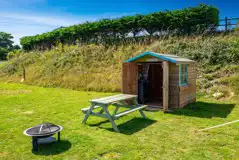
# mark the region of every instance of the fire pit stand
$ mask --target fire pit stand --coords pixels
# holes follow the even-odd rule
[[[42,123],[42,124],[26,129],[23,133],[28,136],[31,136],[32,138],[32,150],[34,151],[38,151],[38,144],[43,143],[47,143],[54,142],[55,140],[55,138],[51,137],[53,135],[57,133],[58,135],[58,139],[56,140],[60,141],[60,131],[64,128],[61,126],[50,123]]]

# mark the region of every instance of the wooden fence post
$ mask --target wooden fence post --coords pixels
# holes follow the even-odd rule
[[[24,82],[26,77],[26,74],[24,65],[22,65],[22,77],[21,82]]]
[[[225,29],[226,33],[228,29],[228,19],[229,18],[225,17]]]

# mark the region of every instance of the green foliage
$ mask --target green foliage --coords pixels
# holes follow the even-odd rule
[[[204,64],[203,66],[199,66],[198,70],[200,71],[197,80],[197,87],[200,91],[201,92],[208,93],[206,94],[212,96],[217,93],[222,94],[218,96],[215,96],[217,99],[224,98],[224,99],[239,98],[239,87],[238,89],[239,83],[238,84],[239,76],[239,65],[229,65],[231,64],[223,65],[206,65]]]
[[[233,90],[237,96],[238,94],[239,96],[239,73],[237,76],[227,77],[221,79],[220,81],[221,83],[226,85],[230,85]]]
[[[204,77],[210,81],[211,80],[213,80],[215,75],[211,74],[204,74]]]
[[[23,37],[21,40],[21,44],[24,50],[41,49],[46,49],[55,46],[59,43],[68,44],[74,44],[77,42],[85,43],[108,44],[114,44],[121,40],[125,41],[125,40],[131,33],[133,36],[132,40],[138,39],[138,34],[143,31],[147,32],[150,36],[155,35],[161,34],[167,32],[174,32],[178,34],[186,34],[193,33],[197,31],[203,31],[209,29],[218,24],[218,9],[211,6],[205,5],[201,5],[193,8],[187,8],[182,10],[159,12],[151,13],[153,14],[143,15],[127,16],[117,19],[103,19],[99,21],[93,22],[88,22],[81,24],[68,27],[63,27],[49,32],[34,36]]]
[[[9,51],[5,48],[1,48],[0,46],[0,60],[5,60],[8,52]]]
[[[21,49],[22,48],[18,45],[14,45],[9,49],[10,51],[17,50]]]
[[[6,59],[8,52],[15,50],[21,49],[20,48],[20,46],[18,45],[13,45],[13,41],[10,39],[13,39],[13,36],[11,34],[3,32],[0,32],[0,60],[6,60]]]
[[[13,39],[13,36],[11,34],[3,32],[0,32],[0,48],[4,48],[8,50],[9,49],[13,46],[13,41],[10,39]]]
[[[7,60],[11,60],[12,59],[20,56],[20,55],[23,51],[19,49],[17,49],[10,51],[7,55]]]
[[[225,36],[220,35],[218,36],[206,36],[208,37],[195,36],[192,38],[185,38],[183,41],[183,38],[175,38],[175,37],[170,39],[171,43],[167,43],[170,41],[162,41],[161,43],[166,45],[162,45],[161,47],[161,51],[162,49],[169,53],[172,53],[184,56],[199,62],[201,62],[201,64],[209,65],[213,65],[216,67],[224,66],[227,64],[238,64],[239,58],[239,39],[237,36],[233,35]]]
[[[21,75],[22,69],[22,68],[31,64],[34,64],[39,57],[39,53],[37,53],[35,52],[34,54],[30,53],[26,54],[20,50],[15,50],[9,53],[8,58],[9,62],[5,64],[5,65],[0,68],[3,72],[7,73],[9,75],[18,74],[19,71]]]

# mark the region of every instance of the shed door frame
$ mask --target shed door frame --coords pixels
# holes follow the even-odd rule
[[[163,110],[165,113],[168,109],[168,97],[169,93],[168,95],[169,89],[169,66],[168,61],[163,61]]]
[[[138,77],[138,63],[130,62],[125,62],[123,63],[122,72],[122,92],[126,94],[133,94],[137,95],[138,93],[138,81],[137,83]],[[163,61],[163,110],[165,113],[168,109],[168,103],[169,97],[168,99],[169,91],[169,65],[168,61]],[[132,73],[134,73],[133,76],[132,78]],[[131,86],[133,85],[134,87]],[[125,76],[127,77],[124,77]]]

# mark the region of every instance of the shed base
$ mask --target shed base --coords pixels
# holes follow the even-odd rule
[[[161,102],[148,102],[144,104],[149,106],[144,110],[151,111],[159,111],[163,109],[162,104]]]

